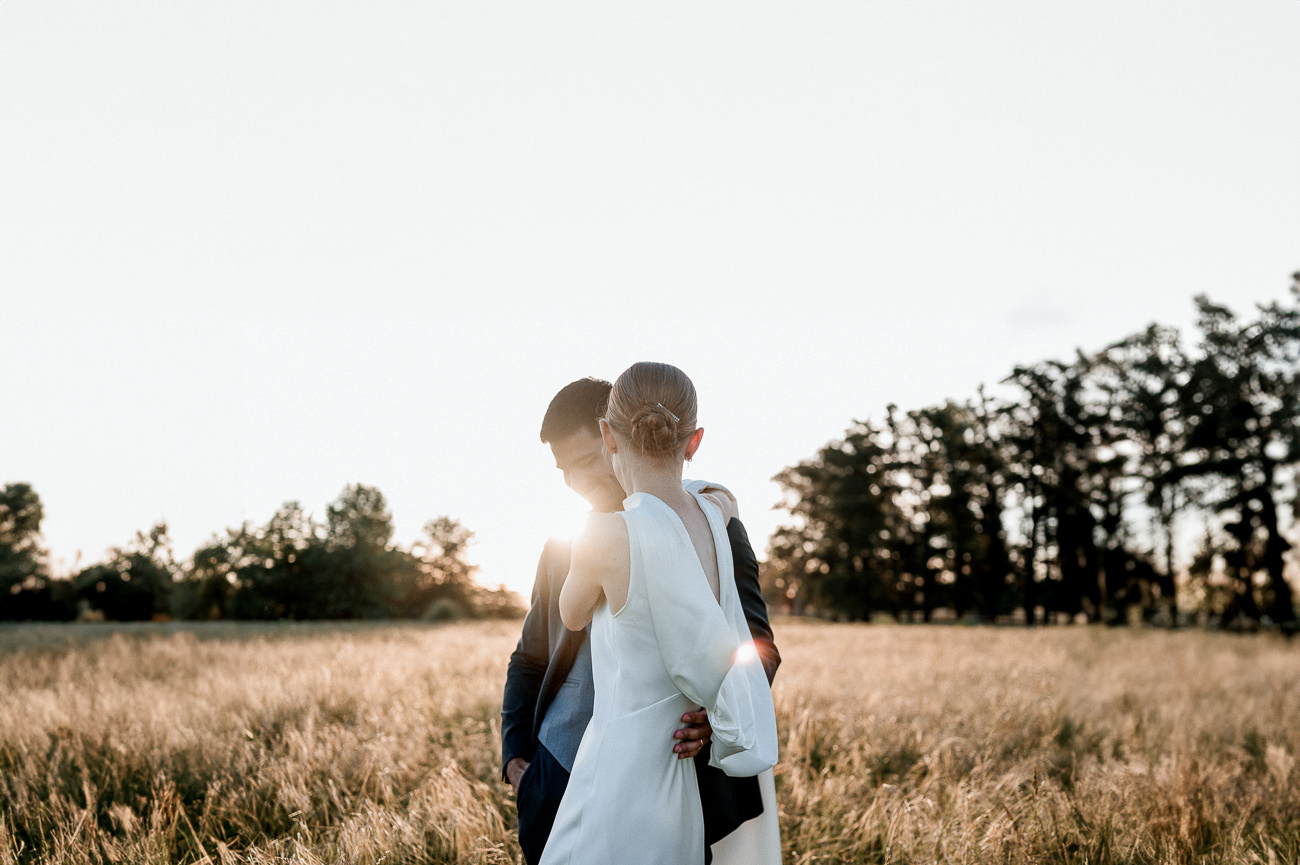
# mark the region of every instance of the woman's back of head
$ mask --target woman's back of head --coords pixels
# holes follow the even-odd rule
[[[647,455],[667,457],[681,453],[696,429],[698,404],[694,385],[684,372],[670,364],[655,362],[638,362],[623,372],[613,383],[604,418],[614,432],[630,441],[636,450]]]

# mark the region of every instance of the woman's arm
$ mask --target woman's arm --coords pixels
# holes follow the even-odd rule
[[[589,624],[596,609],[607,595],[620,609],[625,600],[630,573],[630,550],[626,525],[618,514],[591,514],[573,544],[570,568],[560,593],[559,604],[560,616],[569,630],[580,630]]]

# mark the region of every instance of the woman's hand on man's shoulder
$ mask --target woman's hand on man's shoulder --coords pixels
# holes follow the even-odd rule
[[[701,494],[705,499],[713,503],[722,513],[724,524],[738,517],[738,504],[729,491],[710,488]]]

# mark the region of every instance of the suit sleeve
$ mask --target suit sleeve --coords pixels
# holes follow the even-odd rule
[[[509,661],[502,705],[502,776],[505,780],[505,766],[516,757],[532,762],[537,746],[533,738],[534,715],[549,659],[549,619],[550,609],[548,563],[550,544],[542,552],[531,597],[531,605],[524,622],[520,639]]]
[[[780,655],[776,647],[766,605],[763,599],[759,579],[758,563],[744,527],[739,518],[734,518],[727,523],[728,538],[730,542],[734,567],[734,577],[743,611],[770,685],[781,662]]]

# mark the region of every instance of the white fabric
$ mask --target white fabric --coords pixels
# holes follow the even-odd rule
[[[757,775],[763,806],[762,814],[746,822],[712,846],[713,865],[782,865],[779,819],[773,771],[768,769]],[[703,480],[684,480],[684,488],[691,492],[721,491],[735,500],[734,494],[723,485]],[[761,669],[761,660],[758,666],[759,679],[756,685],[770,697],[765,672]],[[715,759],[717,752],[711,752],[711,763],[718,765]]]
[[[725,771],[755,774],[771,768],[776,758],[776,732],[771,697],[741,609],[732,574],[730,546],[720,512],[713,505],[694,495],[709,522],[717,555],[721,599],[714,599],[684,524],[667,504],[649,494],[634,494],[623,503],[631,550],[631,573],[626,604],[614,614],[604,603],[594,614],[590,634],[596,695],[593,715],[575,759],[572,773],[540,865],[686,865],[704,860],[703,822],[693,760],[679,760],[671,750],[672,735],[684,713],[704,705],[714,726],[713,746]],[[742,834],[736,842],[773,845],[773,834],[755,835],[753,831]],[[779,832],[769,856],[744,862],[780,862]],[[755,668],[764,687],[755,688],[748,668]],[[742,826],[764,830],[768,824],[755,820]],[[769,807],[765,793],[765,808],[775,820],[775,799]]]
[[[713,865],[782,865],[779,820],[773,773],[770,769],[758,775],[763,807],[762,814],[744,823],[730,834],[712,845]]]

